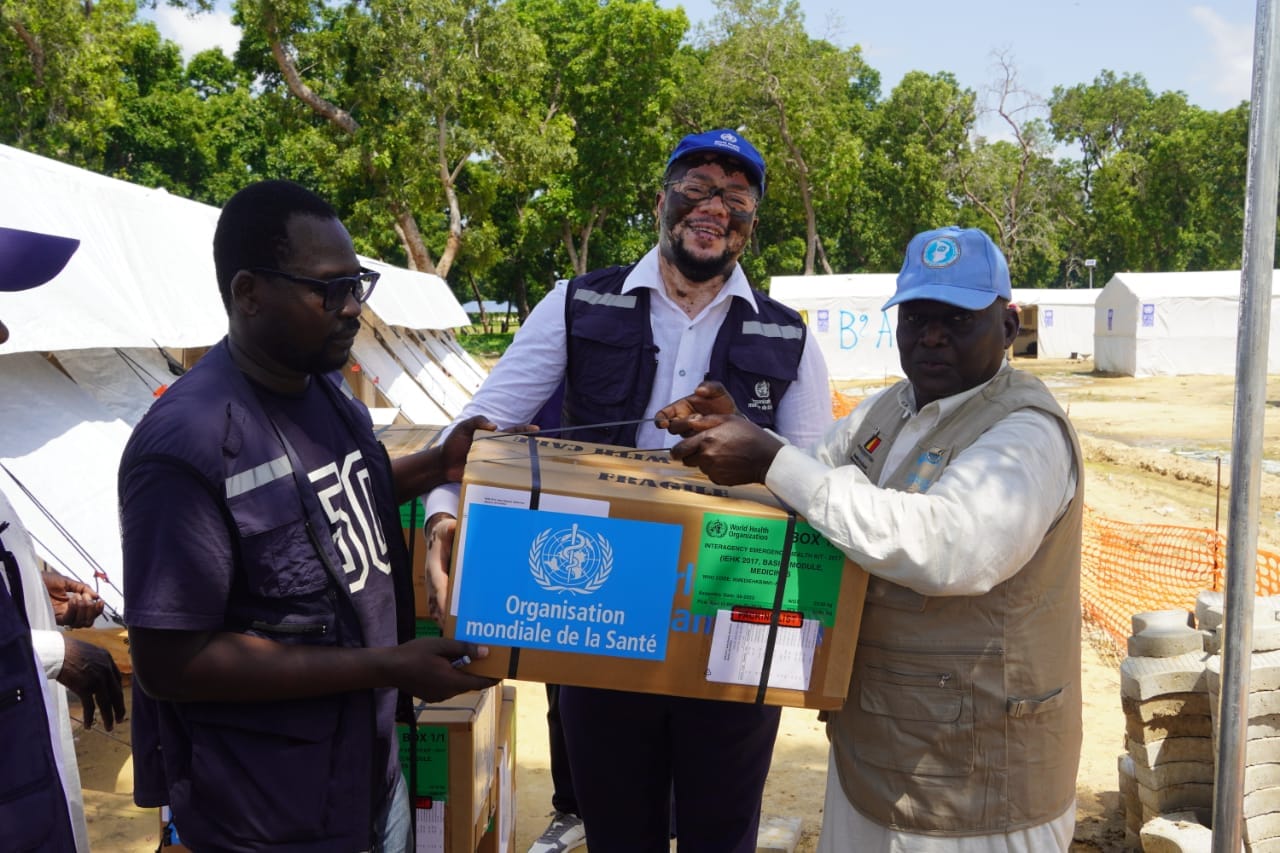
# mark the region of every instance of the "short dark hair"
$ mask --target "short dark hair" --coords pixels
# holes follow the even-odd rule
[[[214,234],[213,247],[216,277],[224,307],[230,312],[231,296],[231,281],[239,271],[257,266],[276,267],[287,244],[287,223],[294,215],[308,215],[323,219],[337,219],[338,215],[331,205],[315,193],[296,183],[285,180],[265,180],[248,186],[235,193],[222,208]]]

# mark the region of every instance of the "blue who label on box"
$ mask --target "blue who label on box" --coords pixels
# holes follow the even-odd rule
[[[682,531],[679,525],[474,504],[468,509],[464,568],[458,600],[455,636],[463,640],[500,645],[653,660],[664,660]]]

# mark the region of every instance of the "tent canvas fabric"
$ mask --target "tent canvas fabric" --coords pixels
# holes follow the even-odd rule
[[[1023,324],[1033,328],[1036,345],[1036,356],[1040,358],[1062,358],[1093,353],[1094,306],[1102,289],[1057,289],[1013,288],[1012,302],[1023,308]]]
[[[211,346],[226,334],[227,316],[218,292],[212,257],[212,237],[220,209],[97,174],[6,146],[0,146],[0,196],[11,202],[0,207],[0,225],[81,239],[80,248],[57,278],[36,290],[3,294],[1,315],[14,334],[0,349],[0,386],[6,418],[0,425],[0,486],[34,537],[38,554],[52,567],[97,587],[112,608],[119,612],[120,555],[115,474],[129,431],[153,401],[159,386],[174,381],[160,348],[195,349]],[[363,327],[354,350],[357,360],[375,372],[380,390],[402,414],[418,423],[448,423],[478,385],[485,371],[452,339],[452,330],[470,322],[443,279],[362,257],[361,263],[384,274],[363,310]],[[370,327],[381,328],[404,361],[380,341]],[[379,412],[379,423],[389,420],[393,412]]]
[[[3,443],[0,447],[0,486],[32,536],[39,556],[52,567],[97,589],[105,602],[117,613],[122,609],[122,567],[116,506],[116,475],[120,456],[132,427],[109,412],[96,399],[37,353],[22,353],[0,356],[0,415],[3,425]],[[179,512],[172,521],[180,524]]]
[[[896,274],[851,274],[846,275],[796,276],[774,276],[770,282],[769,292],[772,297],[801,313],[826,362],[832,380],[884,379],[903,376],[895,336],[897,306],[885,311],[880,308],[892,295],[896,287]]]
[[[1132,376],[1201,374],[1235,375],[1241,279],[1240,270],[1215,271],[1166,273],[1116,273],[1101,291],[1095,307],[1095,367],[1100,371]],[[1280,336],[1271,336],[1267,357],[1267,373],[1280,371]],[[1272,296],[1271,326],[1276,329],[1278,300]]]

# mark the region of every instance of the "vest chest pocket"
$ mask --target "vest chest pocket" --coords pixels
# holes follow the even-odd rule
[[[265,598],[286,598],[320,592],[329,582],[329,577],[306,533],[301,504],[292,477],[281,477],[228,499],[227,503],[240,535],[241,563],[250,593]],[[328,527],[318,532],[328,536]]]
[[[943,686],[949,680],[947,676],[921,673],[886,678],[869,671],[859,684],[855,715],[857,757],[871,765],[887,769],[924,775],[952,777],[968,776],[974,768],[975,736],[973,699],[970,689]]]
[[[575,395],[599,409],[601,420],[621,419],[635,389],[635,379],[644,361],[642,335],[614,311],[603,316],[587,315],[575,318],[570,345],[570,355],[567,362],[568,385]],[[649,364],[653,362],[653,354],[649,353]]]

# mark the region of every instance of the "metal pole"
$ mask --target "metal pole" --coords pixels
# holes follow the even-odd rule
[[[1216,853],[1238,853],[1242,842],[1242,813],[1256,569],[1259,488],[1266,391],[1266,375],[1274,252],[1280,139],[1276,99],[1280,94],[1280,57],[1277,12],[1270,0],[1257,0],[1244,225],[1244,235],[1228,526],[1225,604],[1226,616],[1222,657],[1218,749],[1215,777],[1212,850]]]

